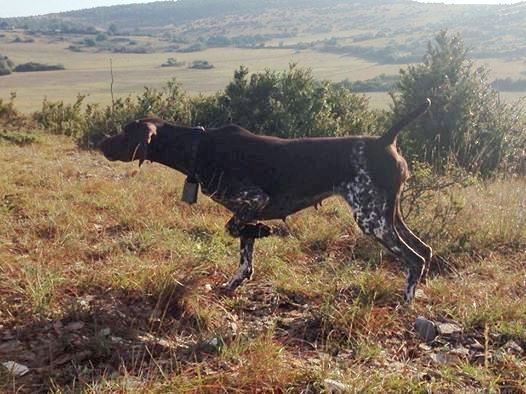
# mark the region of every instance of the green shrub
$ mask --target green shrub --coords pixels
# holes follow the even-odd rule
[[[2,130],[0,133],[0,139],[14,144],[22,146],[31,144],[37,142],[36,136],[26,133]]]
[[[83,102],[86,96],[78,95],[75,104],[65,104],[62,102],[51,102],[46,99],[43,102],[42,109],[34,114],[34,118],[38,125],[50,133],[75,137],[81,135],[87,131],[87,118],[85,113],[82,108]]]
[[[5,128],[16,129],[20,128],[25,125],[26,121],[25,117],[19,112],[17,110],[15,105],[16,93],[11,92],[9,101],[5,101],[4,99],[0,98],[0,125]]]
[[[405,132],[401,134],[401,146],[408,156],[442,167],[452,159],[463,168],[485,174],[491,174],[500,167],[506,166],[506,159],[515,156],[524,140],[525,128],[521,123],[520,108],[501,103],[497,91],[492,89],[488,80],[488,71],[482,67],[476,68],[468,57],[462,41],[458,35],[451,36],[444,31],[436,36],[434,42],[429,43],[427,52],[422,63],[401,71],[400,81],[396,86],[396,92],[392,93],[394,118],[398,117],[417,107],[429,96],[432,101],[431,110],[411,124]]]
[[[123,98],[116,99],[112,105],[104,107],[96,105],[88,105],[85,114],[86,122],[84,131],[79,137],[78,141],[80,146],[90,148],[96,145],[107,135],[115,134],[121,131],[122,126],[132,120],[143,117],[150,116],[157,116],[166,120],[177,122],[184,124],[191,124],[191,104],[189,99],[175,80],[171,80],[160,90],[157,89],[145,88],[142,94],[133,98],[130,96]]]
[[[249,75],[248,68],[242,67],[235,72],[234,79],[225,90],[225,102],[234,122],[238,123],[254,131],[284,137],[325,136],[339,136],[349,134],[371,133],[377,126],[375,114],[368,110],[368,103],[365,97],[354,94],[347,88],[334,85],[327,81],[316,81],[310,70],[291,65],[288,70],[282,72],[270,71]]]
[[[13,70],[15,72],[31,72],[44,71],[65,70],[64,66],[59,64],[55,65],[50,65],[33,62],[29,62],[29,63],[20,64],[16,66]]]

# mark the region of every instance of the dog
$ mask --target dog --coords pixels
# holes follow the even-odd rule
[[[400,199],[401,189],[409,174],[407,163],[397,151],[396,140],[400,131],[429,108],[431,103],[428,98],[421,106],[398,121],[382,136],[358,136],[285,139],[255,134],[239,126],[232,124],[223,127],[209,129],[182,127],[157,118],[145,118],[128,123],[121,133],[103,140],[98,147],[107,159],[127,162],[139,160],[139,166],[146,160],[163,164],[187,175],[190,183],[200,185],[203,193],[232,212],[234,216],[226,223],[226,229],[231,236],[240,238],[240,265],[234,276],[224,285],[226,290],[233,291],[245,280],[251,278],[253,272],[252,259],[255,239],[271,235],[274,229],[260,221],[280,219],[311,206],[316,206],[330,196],[339,195],[349,204],[358,225],[364,233],[373,237],[407,265],[408,271],[403,297],[408,302],[414,298],[415,288],[429,265],[433,250],[415,235],[403,221],[400,211]]]

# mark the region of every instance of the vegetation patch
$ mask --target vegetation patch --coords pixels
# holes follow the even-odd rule
[[[185,65],[187,63],[183,61],[177,61],[176,58],[171,57],[169,58],[168,58],[166,62],[161,64],[161,67],[181,67]]]
[[[16,72],[28,72],[49,71],[63,70],[65,69],[63,65],[57,64],[53,65],[45,64],[34,62],[30,62],[26,63],[20,64],[14,67],[13,71]]]
[[[192,62],[192,64],[188,67],[192,69],[196,69],[205,70],[214,68],[214,65],[210,63],[206,60],[196,60]]]
[[[34,143],[38,141],[36,136],[28,133],[9,131],[0,131],[0,139],[18,145],[22,146]]]
[[[0,54],[0,76],[5,75],[10,75],[13,70],[15,66],[14,62],[13,62],[6,56]]]

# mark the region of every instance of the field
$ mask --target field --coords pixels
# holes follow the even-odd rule
[[[176,78],[190,94],[202,93],[209,94],[223,89],[232,79],[234,70],[244,65],[254,72],[269,68],[279,70],[287,68],[290,63],[297,63],[301,66],[310,67],[317,78],[335,81],[348,80],[366,80],[381,74],[394,75],[407,65],[387,64],[383,65],[352,57],[320,52],[313,50],[279,49],[216,48],[190,53],[165,52],[142,54],[130,54],[99,52],[73,52],[67,49],[69,43],[38,36],[33,43],[11,43],[14,34],[7,34],[3,39],[0,53],[6,54],[17,64],[31,61],[49,64],[61,63],[67,70],[29,73],[16,73],[0,78],[0,98],[8,98],[11,92],[17,92],[17,107],[24,112],[31,112],[40,109],[44,98],[54,101],[74,102],[77,94],[89,95],[86,102],[107,104],[111,102],[111,88],[110,59],[113,65],[115,97],[138,93],[146,86],[150,87],[163,86],[169,79]],[[499,59],[487,59],[476,62],[490,66],[492,78],[520,78],[526,67],[523,61],[506,61]],[[186,67],[160,67],[170,56],[190,64],[193,60],[206,59],[215,66],[209,70],[197,70]],[[372,108],[386,108],[390,102],[388,95],[383,93],[368,94]],[[526,95],[526,93],[502,93],[503,99],[513,102]],[[310,38],[299,36],[298,40]]]
[[[194,206],[181,202],[183,175],[154,163],[142,165],[109,162],[97,151],[83,150],[75,138],[50,133],[89,137],[93,145],[108,129],[148,112],[183,115],[189,123],[231,112],[239,107],[249,123],[260,112],[282,127],[302,128],[307,123],[338,130],[339,124],[381,125],[397,113],[345,112],[356,104],[348,96],[324,95],[319,89],[303,90],[300,76],[278,94],[266,95],[268,82],[259,91],[225,97],[215,101],[179,99],[161,99],[155,95],[138,97],[145,88],[161,87],[174,77],[190,95],[209,95],[224,89],[242,64],[252,72],[286,69],[290,64],[311,68],[315,79],[362,81],[384,74],[397,75],[445,26],[463,34],[477,64],[489,67],[489,80],[500,78],[525,79],[524,6],[451,6],[404,1],[380,2],[271,0],[267,2],[227,0],[183,0],[79,11],[52,16],[12,20],[0,18],[0,71],[11,69],[4,55],[17,64],[32,62],[64,65],[65,70],[0,75],[0,99],[17,98],[0,105],[0,393],[378,393],[526,392],[526,157],[518,133],[524,132],[523,112],[500,108],[471,85],[446,85],[459,74],[445,67],[438,74],[452,76],[428,95],[445,106],[431,113],[425,132],[437,124],[436,143],[448,135],[464,137],[457,153],[476,153],[457,164],[476,167],[482,156],[500,161],[502,172],[485,179],[461,172],[461,183],[452,169],[434,172],[411,162],[414,173],[401,199],[408,224],[434,251],[430,275],[418,288],[414,303],[403,303],[405,267],[377,243],[360,232],[346,203],[335,197],[276,223],[279,235],[256,241],[254,278],[230,295],[220,288],[237,270],[240,244],[223,229],[231,213],[202,194]],[[37,116],[25,116],[42,108],[43,99],[73,103],[79,94],[88,96],[84,103],[110,104],[114,97],[133,95],[139,102],[88,113],[58,105],[46,108]],[[391,103],[388,92],[366,93],[372,108],[387,109]],[[500,93],[503,101],[524,103],[526,92]],[[195,60],[207,60],[214,68],[189,69]],[[448,51],[443,63],[449,66],[453,58]],[[194,44],[203,50],[183,52]],[[172,58],[172,67],[160,66]]]
[[[427,283],[420,286],[416,301],[410,305],[402,303],[403,267],[357,229],[345,204],[337,199],[328,200],[317,212],[312,207],[280,224],[284,236],[267,238],[256,243],[254,279],[232,296],[223,295],[218,288],[237,268],[238,242],[226,235],[223,227],[230,215],[201,194],[198,204],[190,207],[179,201],[183,178],[174,171],[149,163],[138,171],[135,166],[108,162],[96,152],[80,151],[70,139],[34,132],[38,141],[20,146],[0,138],[0,224],[0,361],[14,361],[29,368],[26,375],[17,378],[0,368],[0,391],[11,392],[222,392],[330,392],[329,378],[347,386],[349,392],[462,392],[485,391],[524,392],[526,388],[526,251],[525,180],[512,178],[434,193],[409,222],[435,250],[433,273]],[[418,316],[454,327],[427,344],[413,328]]]

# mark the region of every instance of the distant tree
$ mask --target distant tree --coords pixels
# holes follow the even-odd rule
[[[15,66],[13,62],[6,56],[4,56],[0,54],[0,76],[5,75],[11,74],[12,71]]]
[[[118,30],[117,26],[113,23],[112,22],[109,26],[107,31],[109,35],[114,35],[118,34]]]
[[[108,37],[107,34],[101,32],[99,33],[98,33],[96,37],[96,41],[103,41],[107,40]]]
[[[189,67],[189,68],[196,69],[210,69],[214,68],[214,65],[210,63],[206,60],[196,60],[192,62],[192,63]]]
[[[401,134],[401,145],[408,156],[440,166],[451,159],[464,168],[488,174],[496,170],[506,157],[510,156],[519,147],[516,143],[519,133],[514,133],[518,128],[516,113],[510,106],[502,103],[496,91],[492,89],[488,80],[488,71],[483,67],[476,67],[468,57],[467,52],[459,35],[451,35],[443,30],[430,42],[422,63],[401,70],[400,79],[391,95],[393,102],[393,113],[396,118],[417,107],[428,97],[432,100],[431,110],[411,124],[405,132]]]
[[[83,43],[85,46],[92,47],[96,46],[96,41],[91,38],[85,38],[83,41]]]

